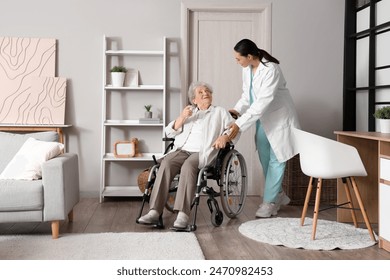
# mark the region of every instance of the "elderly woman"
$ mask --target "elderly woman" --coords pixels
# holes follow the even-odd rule
[[[174,147],[163,159],[157,173],[156,178],[150,200],[150,211],[145,215],[139,218],[138,222],[144,224],[157,224],[168,197],[170,184],[175,176],[180,172],[180,177],[174,205],[174,211],[178,213],[177,218],[173,225],[174,228],[183,229],[188,226],[191,204],[195,193],[197,176],[199,170],[212,162],[217,155],[219,148],[224,148],[229,139],[229,126],[235,121],[226,109],[212,105],[212,89],[208,84],[201,82],[194,82],[189,88],[188,96],[192,105],[186,106],[178,118],[170,123],[165,129],[166,137],[175,138]]]

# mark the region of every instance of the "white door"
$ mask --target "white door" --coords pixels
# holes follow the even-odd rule
[[[187,51],[186,82],[186,87],[193,81],[201,81],[208,82],[214,89],[213,104],[224,107],[228,109],[232,108],[240,97],[242,92],[241,66],[237,64],[234,58],[234,45],[243,38],[248,38],[256,42],[260,48],[270,51],[270,6],[242,7],[216,7],[199,4],[195,7],[187,7],[182,12],[187,14],[184,43]],[[237,150],[243,154],[248,168],[248,194],[253,195],[263,194],[263,183],[264,179],[255,146],[254,139],[255,127],[241,135],[240,139],[236,146]]]

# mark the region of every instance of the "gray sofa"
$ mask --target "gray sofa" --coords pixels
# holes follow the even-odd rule
[[[55,239],[59,237],[59,222],[68,218],[71,222],[73,219],[73,208],[79,201],[79,184],[78,155],[71,153],[64,153],[54,158],[49,160],[42,164],[42,179],[36,180],[20,180],[0,179],[0,223],[33,222],[51,222],[52,238]],[[44,141],[57,141],[58,137],[57,133],[49,131],[35,133],[19,134],[0,132],[0,174],[29,137]]]

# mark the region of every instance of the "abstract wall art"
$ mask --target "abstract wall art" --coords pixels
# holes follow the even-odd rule
[[[35,78],[40,77],[55,77],[56,48],[56,39],[27,38],[5,37],[0,37],[0,123],[5,124],[45,124],[53,119],[46,116],[52,115],[47,110],[57,110],[58,100],[64,100],[65,96],[58,99],[58,94],[65,94],[62,92],[63,86],[59,88],[55,81],[50,79],[43,81]],[[60,90],[55,93],[57,99],[50,99],[50,92],[42,93],[39,88],[40,82],[45,88],[47,85],[50,90]],[[32,91],[33,82],[38,84],[35,84],[36,90]],[[50,102],[42,102],[45,98],[49,98]],[[51,109],[47,106],[42,104],[52,104]],[[51,80],[53,87],[48,86]]]
[[[33,77],[32,80],[31,91],[31,95],[29,99],[29,110],[25,110],[23,114],[23,120],[28,124],[53,124],[51,125],[65,124],[65,112],[66,90],[66,78],[60,77]]]

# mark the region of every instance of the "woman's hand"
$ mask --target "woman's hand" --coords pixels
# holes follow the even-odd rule
[[[212,146],[216,149],[220,149],[225,148],[227,142],[228,144],[229,140],[229,136],[227,135],[222,135],[218,137]]]
[[[189,105],[185,107],[178,118],[175,121],[173,128],[176,130],[183,126],[185,120],[191,116],[192,116],[193,106],[191,105]]]
[[[186,119],[192,115],[193,106],[191,105],[189,105],[185,107],[182,112],[180,116],[181,118]]]
[[[229,132],[229,139],[232,140],[236,137],[239,131],[239,127],[234,123],[230,125],[229,130],[230,134]]]

